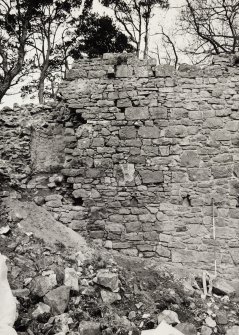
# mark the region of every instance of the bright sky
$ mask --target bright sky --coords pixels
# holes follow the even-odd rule
[[[160,37],[159,35],[153,36],[160,31],[159,26],[159,22],[163,26],[165,31],[170,35],[174,35],[173,31],[176,25],[176,19],[178,15],[180,10],[180,6],[182,6],[185,2],[185,0],[169,0],[170,4],[170,8],[167,10],[163,10],[157,9],[153,18],[152,17],[151,26],[150,34],[151,32],[150,44],[149,49],[152,50],[157,51],[157,46],[158,44],[160,51],[162,59],[165,53],[162,49],[161,44]],[[33,100],[28,97],[22,99],[18,93],[13,95],[5,96],[2,105],[0,103],[0,108],[5,105],[9,106],[11,107],[15,102],[20,104],[24,103],[35,102],[35,100]],[[99,4],[98,0],[94,0],[94,10],[100,14],[106,14],[110,15],[111,11],[105,8]],[[177,37],[177,45],[183,45],[183,37]],[[150,55],[156,58],[156,55],[152,54]],[[13,92],[17,91],[14,87]],[[181,60],[185,61],[184,59]]]

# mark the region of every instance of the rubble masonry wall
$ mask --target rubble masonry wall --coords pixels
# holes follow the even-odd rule
[[[90,237],[101,241],[106,246],[130,255],[144,257],[157,257],[160,261],[190,268],[213,270],[216,257],[219,273],[229,278],[237,277],[239,264],[239,70],[228,58],[214,58],[214,64],[205,68],[181,66],[177,72],[170,66],[157,66],[153,60],[145,61],[136,60],[132,55],[105,55],[102,59],[76,61],[66,80],[61,86],[61,93],[67,109],[67,119],[63,111],[56,117],[51,117],[51,128],[41,125],[40,134],[46,133],[45,139],[37,139],[35,130],[24,136],[31,136],[28,142],[30,155],[26,157],[27,169],[30,161],[31,177],[24,180],[25,188],[45,200],[38,202],[52,212],[57,219],[77,231],[87,231]],[[46,142],[49,144],[48,157],[44,162]],[[216,228],[216,239],[213,238],[213,215]],[[39,129],[39,112],[37,123]]]

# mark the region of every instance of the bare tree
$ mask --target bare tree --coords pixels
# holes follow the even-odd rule
[[[233,0],[186,0],[186,4],[181,13],[181,27],[183,31],[191,37],[191,41],[187,51],[188,54],[195,55],[203,58],[213,55],[211,54],[230,53],[235,53],[238,49],[239,43],[239,1]]]
[[[168,8],[168,0],[101,0],[101,3],[106,6],[111,8],[117,21],[121,24],[124,30],[127,34],[136,50],[138,57],[140,54],[140,52],[143,48],[143,55],[145,59],[148,55],[148,53],[150,30],[150,20],[153,15],[153,11],[157,6],[161,8]]]
[[[31,34],[31,21],[34,17],[37,4],[30,0],[0,0],[0,102],[10,87],[17,83],[21,77],[20,74],[23,70],[27,43]]]

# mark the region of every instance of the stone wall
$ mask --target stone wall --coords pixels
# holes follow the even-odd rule
[[[64,102],[57,106],[25,107],[1,110],[2,134],[2,151],[0,173],[5,169],[5,174],[16,180],[23,198],[34,199],[36,203],[51,211],[56,219],[77,231],[87,234],[106,246],[134,256],[158,258],[159,262],[195,269],[214,270],[214,261],[217,260],[219,274],[229,278],[238,276],[239,258],[239,107],[239,69],[226,57],[214,58],[214,64],[203,69],[184,65],[177,71],[169,66],[156,66],[154,60],[138,61],[131,55],[105,55],[102,59],[82,60],[74,64],[61,88],[61,92]],[[216,239],[213,238],[213,220],[216,228]]]
[[[239,131],[239,70],[228,57],[214,58],[214,64],[203,69],[184,65],[177,72],[170,66],[156,66],[153,60],[139,61],[130,55],[113,56],[105,54],[103,60],[82,60],[74,64],[68,75],[68,79],[62,86],[62,94],[69,108],[79,119],[79,127],[73,127],[70,123],[66,129],[67,139],[66,160],[63,172],[73,189],[73,197],[88,210],[87,227],[92,238],[103,239],[106,247],[116,249],[128,254],[143,257],[158,257],[160,261],[168,262],[193,268],[213,270],[216,257],[219,273],[229,276],[235,276],[238,270],[239,260]],[[213,239],[213,211],[216,230],[216,240]]]

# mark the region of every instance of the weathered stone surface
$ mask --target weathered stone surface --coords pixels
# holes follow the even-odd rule
[[[119,130],[119,135],[120,139],[132,139],[136,138],[136,131],[135,127],[131,126],[126,126],[124,127]]]
[[[201,335],[211,335],[213,331],[212,330],[212,329],[207,326],[202,326],[201,331]]]
[[[178,266],[209,270],[213,261],[213,242],[211,234],[212,220],[212,198],[214,203],[216,234],[220,247],[217,253],[218,261],[218,271],[228,278],[238,278],[238,247],[237,234],[239,177],[238,92],[239,68],[231,65],[226,73],[227,58],[206,68],[182,65],[179,71],[167,66],[158,66],[150,60],[137,60],[132,56],[122,54],[95,60],[80,60],[74,64],[68,78],[61,86],[62,104],[56,106],[29,106],[7,109],[1,113],[1,149],[0,172],[9,177],[12,185],[18,185],[27,199],[34,197],[39,209],[47,210],[54,219],[54,227],[59,222],[94,239],[107,240],[110,248],[141,257],[158,257],[161,261],[177,263]],[[24,223],[24,213],[11,216],[12,223]],[[27,233],[31,233],[34,224],[27,227]],[[5,188],[1,194],[6,194]]]
[[[128,66],[129,65],[120,65],[117,67],[116,76],[118,78],[126,78],[131,77],[133,72],[133,68]]]
[[[168,323],[168,324],[173,325],[180,323],[180,321],[179,321],[177,313],[173,311],[169,310],[165,310],[159,314],[158,317],[158,324],[160,324],[163,320]]]
[[[239,333],[239,326],[235,326],[231,327],[231,328],[227,330],[226,335],[238,335]]]
[[[125,112],[126,120],[147,120],[149,117],[148,107],[133,107],[131,108],[127,108]]]
[[[156,252],[160,257],[164,257],[169,258],[171,255],[171,253],[169,249],[168,248],[161,245],[159,245],[158,247],[157,245]]]
[[[150,138],[148,139],[153,138],[151,139],[159,138],[159,129],[156,127],[142,127],[140,128],[138,133],[140,137],[145,138]]]
[[[198,167],[199,165],[199,158],[197,152],[193,151],[186,151],[182,154],[181,159],[181,165],[187,167]]]
[[[30,292],[30,290],[26,288],[22,288],[24,289],[20,289],[12,290],[13,296],[20,298],[25,298],[29,296]]]
[[[32,281],[30,285],[30,289],[33,294],[39,297],[42,297],[46,295],[47,293],[48,292],[57,285],[56,276],[57,275],[50,275],[52,276],[47,276],[45,277],[41,276],[35,277]]]
[[[175,328],[182,332],[185,335],[197,335],[197,329],[193,324],[187,323],[182,323],[177,325],[176,324]]]
[[[32,317],[35,318],[39,317],[41,315],[46,313],[50,313],[50,307],[47,305],[41,302],[37,305],[37,307],[32,313]]]
[[[64,285],[68,287],[72,290],[75,291],[79,291],[78,275],[76,271],[72,268],[66,268],[65,270],[64,281]]]
[[[116,292],[117,292],[119,287],[119,283],[118,274],[116,273],[112,273],[106,270],[99,270],[97,274],[97,283],[102,286],[110,289],[111,291]]]
[[[140,171],[139,173],[142,179],[143,184],[153,184],[162,183],[164,180],[163,172],[162,171],[158,171],[144,170],[145,171]]]
[[[43,299],[45,303],[46,304],[50,306],[52,311],[55,315],[64,313],[68,305],[69,301],[70,292],[70,288],[65,286],[60,286],[46,294]]]
[[[213,281],[213,289],[216,294],[228,295],[229,296],[235,295],[236,292],[234,288],[230,283],[225,280],[218,278],[217,279]]]
[[[79,325],[79,326],[78,330],[80,335],[100,335],[101,333],[100,327],[100,323],[91,321],[81,321]]]
[[[121,299],[121,298],[120,294],[104,290],[101,290],[100,294],[101,294],[102,301],[106,304],[112,304],[117,301],[120,301]]]

